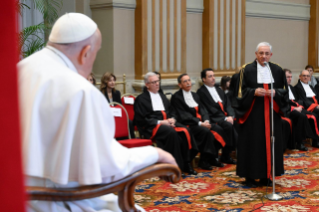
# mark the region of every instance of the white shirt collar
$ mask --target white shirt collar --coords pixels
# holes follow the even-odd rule
[[[68,68],[77,73],[77,70],[74,65],[67,56],[57,49],[51,46],[48,45],[45,47],[57,55],[60,59]]]
[[[159,92],[155,93],[149,91],[152,104],[153,110],[154,111],[165,111],[165,107],[164,107],[162,99],[159,93],[157,93]]]
[[[306,93],[306,97],[310,97],[310,98],[314,96],[315,96],[315,94],[311,88],[310,88],[309,84],[307,84],[303,83],[300,79],[300,81]]]
[[[212,97],[216,103],[218,102],[222,102],[222,101],[215,87],[215,86],[210,87],[205,84],[204,84],[208,90]]]
[[[295,98],[290,88],[290,86],[288,86],[289,94],[289,99],[291,100],[295,100]]]
[[[192,108],[197,107],[198,105],[195,101],[191,92],[192,91],[188,91],[182,90],[184,99],[187,105]]]
[[[257,83],[262,84],[268,84],[272,82],[274,83],[274,80],[269,71],[270,71],[267,66],[261,66],[257,60]]]

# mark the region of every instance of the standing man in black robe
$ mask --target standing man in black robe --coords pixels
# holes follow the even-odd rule
[[[158,75],[152,72],[150,72],[145,75],[144,80],[147,89],[135,99],[134,108],[135,113],[134,118],[134,122],[138,129],[141,135],[148,139],[152,139],[156,141],[158,147],[163,149],[172,154],[181,170],[190,174],[198,174],[193,169],[190,163],[198,152],[197,146],[188,128],[180,123],[176,122],[176,115],[170,106],[170,102],[162,92],[159,92],[159,80]]]
[[[310,74],[308,70],[304,70],[300,73],[298,82],[294,87],[298,97],[302,102],[305,109],[309,112],[310,112],[316,116],[316,120],[318,124],[319,110],[318,99],[318,95],[314,88],[310,85],[309,84],[310,78]],[[319,148],[318,135],[316,132],[316,139],[313,140],[312,145],[314,147]],[[317,128],[318,130],[318,125]]]
[[[224,138],[226,145],[222,150],[221,162],[231,164],[237,164],[230,156],[231,151],[236,147],[237,139],[238,135],[234,127],[234,117],[235,115],[227,96],[221,88],[215,86],[215,80],[214,71],[210,68],[206,68],[201,73],[201,77],[204,84],[198,89],[197,93],[200,98],[201,102],[203,103],[209,114],[211,123],[217,125],[216,127],[221,128],[224,133]]]
[[[239,119],[238,121],[240,125],[237,157],[237,175],[246,178],[246,184],[251,187],[256,187],[259,185],[271,185],[270,179],[272,175],[271,170],[271,160],[272,156],[271,149],[271,92],[273,92],[274,100],[274,114],[275,158],[275,176],[284,175],[282,130],[280,113],[286,114],[288,107],[287,84],[285,74],[281,67],[269,61],[272,55],[272,48],[269,43],[263,42],[258,44],[255,52],[256,60],[249,64],[243,66],[240,72],[240,78],[237,97],[238,105],[235,109]],[[271,77],[269,70],[264,62],[268,62],[272,75]],[[271,90],[271,80],[273,83],[273,90]],[[260,179],[258,184],[255,179]]]
[[[290,111],[287,116],[292,120],[292,143],[288,144],[288,148],[293,149],[298,149],[302,151],[306,151],[309,149],[303,145],[306,138],[311,138],[317,141],[316,131],[319,131],[315,127],[316,125],[316,115],[312,113],[307,111],[304,109],[302,100],[299,99],[294,87],[290,86],[292,79],[292,72],[288,69],[284,69],[288,85],[289,101],[289,105]],[[309,122],[315,123],[312,127]]]
[[[180,89],[173,95],[171,99],[171,103],[175,110],[177,115],[177,121],[189,127],[196,140],[199,150],[201,154],[200,156],[199,167],[203,169],[212,170],[211,165],[219,167],[223,167],[224,165],[216,160],[218,152],[216,146],[225,145],[225,142],[219,134],[211,129],[211,125],[209,120],[209,116],[205,108],[201,103],[199,98],[197,94],[191,91],[192,84],[190,77],[186,74],[181,74],[178,78],[178,82]],[[216,136],[215,138],[214,133]]]

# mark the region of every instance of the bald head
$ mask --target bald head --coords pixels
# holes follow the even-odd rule
[[[310,79],[310,74],[308,70],[305,70],[301,71],[301,72],[299,76],[300,81],[306,84],[308,84],[308,83]]]

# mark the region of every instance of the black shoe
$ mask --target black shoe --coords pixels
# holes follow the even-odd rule
[[[266,178],[262,178],[261,180],[260,178],[259,185],[262,186],[272,186],[272,181],[271,180]]]
[[[237,163],[233,158],[229,157],[230,158],[226,159],[221,158],[221,162],[223,163],[230,164],[236,164]]]
[[[198,167],[205,170],[212,170],[213,168],[212,167],[208,162],[204,161],[200,161]]]
[[[214,158],[213,161],[212,159],[210,164],[213,166],[219,167],[223,167],[226,166],[222,163],[218,161]]]
[[[245,185],[251,188],[257,188],[258,186],[258,184],[254,179],[246,178],[246,181],[244,183]]]
[[[308,148],[306,147],[302,144],[301,144],[297,146],[297,150],[298,149],[301,151],[308,151]]]
[[[181,173],[181,177],[184,178],[187,176],[183,173]]]
[[[190,163],[187,163],[187,164],[183,170],[183,172],[186,172],[190,174],[191,175],[197,175],[197,173],[192,167]]]
[[[319,148],[319,142],[317,140],[316,142],[312,142],[312,147],[314,147]]]

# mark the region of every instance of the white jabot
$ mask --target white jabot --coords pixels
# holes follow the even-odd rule
[[[212,97],[216,103],[218,102],[222,102],[222,101],[219,95],[216,90],[215,86],[211,87],[210,87],[205,84],[204,84],[208,90]]]
[[[274,79],[273,78],[271,75],[270,71],[267,66],[261,66],[258,62],[257,60],[257,82],[260,84],[268,84],[272,82],[274,83]]]
[[[306,84],[301,81],[300,81],[306,93],[306,97],[311,97],[315,96],[315,94],[311,88],[310,88],[309,84]]]
[[[55,43],[74,43],[85,40],[91,36],[95,33],[97,29],[97,25],[92,19],[85,15],[80,13],[66,13],[66,14],[62,16],[57,20],[53,26],[49,37],[49,41]]]
[[[295,98],[290,88],[290,86],[288,86],[289,94],[289,99],[291,100],[295,100]]]
[[[195,101],[191,92],[192,91],[188,91],[188,92],[184,90],[182,90],[184,99],[187,105],[192,108],[197,107],[198,105]]]
[[[153,111],[163,111],[161,110],[165,111],[165,107],[164,107],[162,99],[159,93],[158,92],[155,94],[151,92],[149,92],[150,94],[151,99],[152,103]]]

